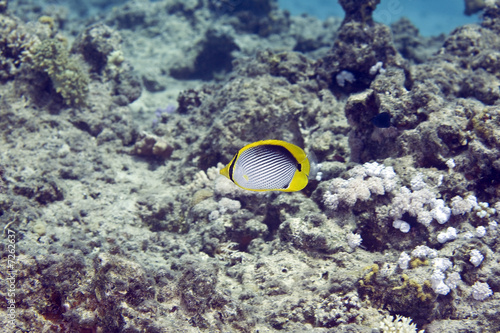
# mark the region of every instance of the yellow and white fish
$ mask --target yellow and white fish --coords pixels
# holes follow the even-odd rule
[[[252,143],[240,149],[227,166],[222,169],[219,173],[225,176],[243,189],[254,191],[282,191],[287,192],[298,191],[302,189],[307,185],[310,168],[309,160],[304,151],[298,146],[279,140],[265,140]]]

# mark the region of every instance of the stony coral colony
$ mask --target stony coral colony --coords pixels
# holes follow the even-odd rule
[[[0,219],[17,234],[18,270],[17,329],[29,331],[131,332],[135,331],[238,332],[267,331],[356,332],[475,331],[499,331],[500,323],[490,310],[498,308],[499,275],[498,224],[500,201],[498,178],[500,156],[498,66],[500,2],[488,1],[480,23],[457,28],[449,36],[423,38],[407,19],[388,26],[373,21],[371,14],[379,1],[340,1],[348,16],[321,22],[312,18],[288,16],[271,1],[259,0],[242,2],[165,0],[150,3],[130,2],[104,15],[104,20],[84,25],[63,16],[18,19],[24,12],[0,0],[0,40],[1,118]],[[277,138],[297,145],[314,154],[322,167],[303,190],[291,193],[255,193],[241,189],[218,173],[238,150],[252,142]]]

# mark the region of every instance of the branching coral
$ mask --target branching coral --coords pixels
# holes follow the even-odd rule
[[[412,319],[400,315],[396,315],[396,319],[392,316],[386,316],[380,323],[380,329],[385,333],[393,332],[398,333],[406,333],[417,332],[417,327],[415,324],[411,323]],[[422,329],[419,333],[424,332]]]
[[[12,79],[19,71],[22,62],[26,59],[30,57],[30,49],[39,43],[38,37],[29,33],[17,19],[4,15],[0,15],[0,79],[5,80]]]
[[[389,192],[394,188],[396,175],[392,167],[386,167],[375,162],[373,163],[366,163],[362,166],[358,166],[349,171],[351,178],[347,179],[337,178],[332,180],[328,191],[324,195],[324,204],[330,209],[335,210],[340,205],[349,207],[353,207],[357,201],[365,201],[369,199],[371,195],[383,195],[387,192]]]
[[[60,94],[66,104],[74,106],[84,104],[88,90],[89,79],[87,74],[81,67],[75,59],[70,57],[68,51],[60,40],[53,39],[46,39],[34,48],[33,53],[33,64],[35,68],[48,74],[52,82],[55,91]]]

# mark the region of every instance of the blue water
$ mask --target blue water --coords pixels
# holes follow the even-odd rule
[[[470,16],[463,14],[465,6],[463,0],[382,0],[374,14],[375,20],[385,24],[389,24],[404,16],[410,19],[419,30],[421,35],[426,36],[437,35],[441,33],[447,34],[457,27],[465,24],[479,22],[478,15]],[[303,0],[278,0],[280,7],[289,10],[292,15],[299,15],[305,13],[323,19],[329,16],[338,16],[343,17],[343,10],[337,1],[329,0],[308,0],[307,2]]]
[[[409,18],[420,31],[421,35],[426,36],[437,35],[441,33],[449,34],[456,27],[469,23],[474,23],[479,21],[478,14],[471,16],[467,16],[463,14],[465,6],[463,0],[381,0],[374,14],[375,20],[382,23],[387,24],[393,23],[403,16]],[[280,7],[289,10],[292,15],[300,15],[304,13],[317,17],[323,20],[330,16],[343,17],[344,13],[337,0],[277,0]],[[39,2],[42,6],[56,3],[71,8],[72,16],[77,17],[85,17],[94,15],[108,10],[114,6],[122,4],[127,0],[116,0],[88,2],[75,0],[40,0]],[[238,3],[246,0],[229,0]],[[150,0],[148,1],[155,2],[160,0]]]

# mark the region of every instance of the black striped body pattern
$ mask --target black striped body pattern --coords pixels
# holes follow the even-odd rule
[[[244,151],[238,156],[232,169],[232,177],[235,182],[241,186],[248,189],[257,190],[286,189],[292,180],[298,167],[298,162],[294,157],[286,148],[276,145],[262,145],[260,146],[252,147]]]

